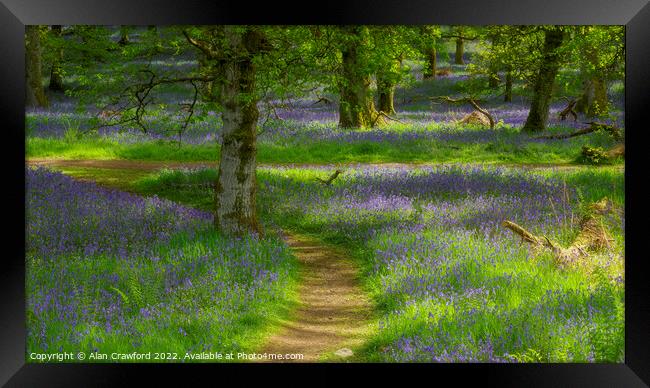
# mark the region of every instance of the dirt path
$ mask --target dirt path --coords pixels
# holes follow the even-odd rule
[[[33,166],[39,166],[89,168],[116,169],[132,170],[153,171],[163,168],[187,168],[216,167],[218,163],[205,161],[193,162],[161,161],[112,160],[72,160],[48,158],[34,158],[26,160],[26,164]],[[469,163],[331,163],[330,165],[354,167],[354,166],[367,167],[404,168],[414,168],[430,166],[450,165],[459,164],[466,165]],[[487,165],[505,167],[517,167],[527,169],[558,169],[567,170],[584,168],[589,166],[566,164],[490,164],[474,163],[477,165]],[[326,164],[302,163],[273,164],[261,163],[258,166],[262,168],[284,167],[307,168],[314,168],[326,166]],[[617,165],[617,167],[623,170],[625,165]]]
[[[359,286],[357,279],[357,271],[352,262],[341,253],[311,238],[300,235],[290,234],[286,240],[296,255],[301,265],[301,283],[298,290],[301,305],[289,320],[281,323],[281,327],[277,334],[271,336],[263,347],[260,353],[289,354],[302,354],[305,358],[296,362],[313,362],[321,360],[339,361],[354,360],[351,351],[364,342],[365,336],[371,328],[372,307],[368,298]]]

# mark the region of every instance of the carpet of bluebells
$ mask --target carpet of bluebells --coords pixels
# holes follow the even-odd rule
[[[606,192],[620,208],[624,203],[622,173],[580,172],[564,174],[560,172],[534,173],[519,169],[465,166],[414,168],[349,167],[330,187],[321,185],[313,178],[328,176],[334,166],[310,169],[266,168],[258,171],[260,211],[263,217],[283,226],[317,234],[329,241],[347,246],[360,262],[369,292],[373,295],[381,312],[376,333],[365,350],[369,360],[383,361],[448,362],[622,362],[624,351],[624,281],[623,270],[624,218],[621,212],[607,218],[606,223],[614,239],[611,249],[594,255],[591,266],[560,270],[554,265],[550,254],[532,255],[527,245],[499,225],[504,219],[512,220],[532,231],[568,246],[578,229],[582,201],[590,201]],[[209,180],[214,178],[203,169],[181,173]],[[158,182],[167,182],[181,172],[160,172]],[[186,189],[200,191],[209,199],[210,189]]]
[[[93,183],[78,181],[59,173],[44,169],[26,169],[27,287],[28,353],[72,351],[99,352],[177,352],[182,362],[183,352],[222,352],[249,349],[255,345],[259,328],[268,322],[291,297],[288,291],[293,278],[293,259],[287,246],[279,238],[250,236],[238,239],[224,238],[212,231],[212,214],[155,197],[143,197],[97,186]]]

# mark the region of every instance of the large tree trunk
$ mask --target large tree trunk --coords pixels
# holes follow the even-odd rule
[[[26,75],[26,105],[32,107],[36,106],[41,107],[46,107],[48,103],[42,83],[41,51],[39,31],[39,26],[29,25],[26,28],[26,49],[25,53]]]
[[[512,72],[507,70],[506,74],[505,87],[504,98],[504,102],[512,102],[512,91],[513,79]]]
[[[576,111],[580,113],[584,113],[587,117],[591,118],[599,116],[603,114],[607,111],[608,102],[606,81],[600,77],[595,77],[584,82],[583,92],[576,104]]]
[[[260,48],[261,34],[250,29],[243,33],[236,31],[235,27],[225,26],[226,51],[232,53],[225,61],[221,97],[224,110],[222,118],[223,122],[221,154],[215,192],[215,227],[226,234],[237,235],[260,231],[256,214],[256,128],[259,114],[255,95],[255,68],[252,55]]]
[[[455,64],[460,64],[460,65],[464,64],[463,56],[464,52],[464,40],[461,38],[457,38],[456,41],[455,62]]]
[[[528,116],[526,121],[522,129],[529,132],[541,131],[545,130],[547,124],[549,112],[549,108],[556,76],[558,72],[560,59],[558,49],[562,44],[564,37],[564,33],[560,27],[554,27],[545,31],[545,38],[541,64],[536,77],[533,89],[533,96]]]
[[[63,48],[58,46],[55,51],[51,68],[50,75],[49,89],[55,91],[64,91],[63,80],[62,64],[63,58]],[[60,39],[62,32],[62,25],[52,25],[51,28],[51,33],[55,39]],[[61,42],[56,42],[59,44]]]
[[[352,26],[350,27],[342,27],[345,33],[350,35],[349,41],[342,50],[342,68],[343,76],[340,85],[339,126],[345,128],[363,128],[370,127],[376,122],[377,114],[370,89],[371,79],[370,75],[365,68],[360,51],[367,37],[367,28],[363,26]]]
[[[425,51],[427,63],[423,73],[423,79],[435,79],[437,70],[437,53],[435,47],[431,47]]]
[[[395,113],[394,104],[394,97],[397,80],[400,78],[401,60],[395,60],[391,65],[385,69],[378,71],[377,76],[378,106],[379,111],[389,114]]]
[[[394,100],[395,84],[388,81],[378,79],[377,83],[378,87],[378,105],[379,110],[387,114],[391,114],[395,113],[394,104]]]

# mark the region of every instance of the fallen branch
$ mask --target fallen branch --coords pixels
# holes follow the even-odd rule
[[[568,102],[567,107],[564,108],[558,115],[560,119],[560,120],[564,121],[565,120],[567,115],[571,114],[574,118],[574,122],[577,121],[577,114],[574,109],[577,102],[577,99],[573,99]]]
[[[584,122],[584,124],[588,124],[589,127],[581,129],[568,134],[548,135],[535,137],[538,139],[565,139],[583,135],[598,131],[599,130],[604,130],[610,134],[613,138],[617,140],[621,140],[622,138],[621,130],[615,126],[602,123],[594,122]]]
[[[316,177],[315,179],[320,182],[326,185],[331,185],[331,184],[342,172],[342,171],[337,169],[327,180],[324,180],[320,178]]]
[[[546,236],[536,236],[514,222],[506,220],[501,224],[503,226],[522,238],[522,240],[530,244],[535,250],[544,249],[550,249],[557,264],[563,266],[576,264],[580,259],[588,257],[590,251],[604,248],[609,246],[612,240],[605,229],[602,220],[602,216],[609,213],[612,209],[612,203],[606,197],[590,205],[588,214],[584,216],[580,223],[580,230],[577,236],[569,247],[565,248],[553,242]]]
[[[327,105],[333,104],[331,103],[333,102],[325,97],[320,97],[317,101],[312,104],[313,105],[315,105],[321,103],[321,102]]]

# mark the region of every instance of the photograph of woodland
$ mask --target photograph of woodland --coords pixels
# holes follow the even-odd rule
[[[492,26],[429,25],[149,26],[30,25],[25,27],[26,93],[25,151],[27,362],[556,362],[624,362],[625,231],[624,152],[625,27],[619,26],[496,25]]]

